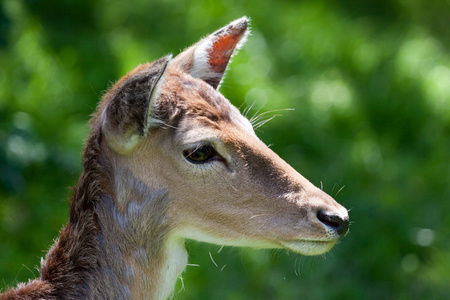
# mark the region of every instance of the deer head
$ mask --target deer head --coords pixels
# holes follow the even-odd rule
[[[91,123],[92,129],[85,148],[83,172],[73,194],[69,221],[42,263],[40,278],[0,295],[2,299],[33,297],[48,299],[70,298],[97,299],[101,298],[164,299],[168,297],[178,276],[186,266],[187,260],[184,239],[190,239],[224,245],[264,248],[283,248],[306,255],[316,255],[328,251],[348,230],[349,224],[347,210],[297,172],[264,144],[256,135],[249,121],[217,90],[232,55],[246,40],[248,33],[248,19],[244,17],[206,37],[174,58],[168,56],[136,68],[116,83],[103,98]]]
[[[187,238],[216,244],[265,248],[284,248],[306,255],[317,255],[328,251],[348,230],[348,217],[347,210],[297,172],[264,144],[256,135],[249,121],[217,90],[232,55],[244,42],[248,35],[248,19],[244,17],[206,37],[174,58],[167,56],[151,64],[140,66],[121,79],[104,98],[101,113],[101,127],[115,161],[122,165],[136,179],[147,187],[146,191],[168,191],[169,203],[166,211],[171,236],[183,239]],[[121,207],[126,207],[129,200],[126,196],[116,200]]]

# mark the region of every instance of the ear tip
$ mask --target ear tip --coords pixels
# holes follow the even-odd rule
[[[246,25],[248,25],[249,21],[250,23],[250,18],[244,15],[245,16],[243,16],[237,20],[239,20],[239,21]]]
[[[230,23],[231,28],[232,27],[237,28],[243,31],[246,30],[250,22],[250,18],[246,16],[244,16]]]
[[[251,21],[250,17],[249,17],[245,15],[240,18],[235,21],[238,21],[244,23],[246,25]]]
[[[244,16],[231,22],[229,24],[213,33],[211,36],[214,37],[220,37],[233,36],[233,39],[237,42],[239,42],[242,38],[242,43],[241,41],[240,45],[244,42],[245,42],[250,32],[250,30],[249,26],[250,20],[251,19],[246,16]]]

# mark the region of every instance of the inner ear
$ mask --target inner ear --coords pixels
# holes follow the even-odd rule
[[[166,56],[150,64],[143,65],[138,67],[129,73],[116,83],[103,98],[102,125],[102,129],[109,146],[116,152],[121,154],[125,154],[132,150],[140,140],[142,136],[146,135],[151,125],[155,102],[159,95],[159,91],[163,81],[163,76],[171,56]]]
[[[190,74],[196,78],[202,79],[216,89],[219,87],[231,58],[242,46],[245,42],[249,33],[248,25],[249,21],[248,17],[244,17],[234,21],[201,40],[197,43],[181,53],[171,61],[170,65]]]

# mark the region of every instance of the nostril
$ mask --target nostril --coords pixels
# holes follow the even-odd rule
[[[349,222],[348,218],[343,219],[343,218],[335,214],[329,213],[323,210],[320,210],[317,215],[318,220],[322,222],[325,225],[335,230],[340,236],[344,236],[347,232],[349,227]]]

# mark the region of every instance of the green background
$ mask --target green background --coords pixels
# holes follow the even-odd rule
[[[302,174],[350,209],[351,226],[349,235],[329,253],[318,257],[306,257],[284,251],[227,248],[193,242],[187,242],[190,265],[183,274],[184,289],[180,280],[173,295],[178,299],[449,299],[450,293],[450,2],[443,0],[398,0],[224,1],[195,1],[49,0],[45,1],[3,0],[0,4],[0,289],[37,276],[36,267],[68,218],[67,198],[82,169],[80,155],[87,132],[87,122],[105,89],[139,63],[154,60],[168,53],[177,53],[203,36],[244,15],[251,17],[252,33],[247,44],[234,59],[220,91],[240,109],[254,105],[250,114],[272,110],[292,108],[262,127],[257,133],[263,141]]]

